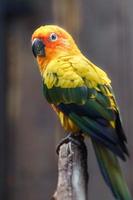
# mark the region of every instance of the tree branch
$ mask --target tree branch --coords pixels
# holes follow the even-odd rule
[[[87,200],[87,193],[88,181],[87,162],[87,152],[85,144],[83,140],[80,136],[74,137],[77,141],[77,143],[76,143],[69,141],[65,143],[60,146],[59,154],[58,167],[58,180],[57,189],[53,197],[54,200]]]

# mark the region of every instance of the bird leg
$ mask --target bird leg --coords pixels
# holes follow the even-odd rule
[[[84,138],[82,134],[80,133],[68,133],[70,134],[66,134],[68,135],[62,139],[61,140],[57,146],[56,148],[56,152],[59,156],[59,151],[61,146],[64,144],[66,144],[70,142],[80,147],[82,146]]]

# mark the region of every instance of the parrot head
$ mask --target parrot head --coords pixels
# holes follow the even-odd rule
[[[32,36],[32,50],[34,55],[37,59],[37,61],[39,65],[41,71],[45,69],[47,64],[53,59],[58,57],[61,56],[73,55],[79,53],[80,51],[76,45],[73,39],[69,33],[68,33],[63,29],[55,25],[44,25],[46,26],[42,26],[35,30]]]

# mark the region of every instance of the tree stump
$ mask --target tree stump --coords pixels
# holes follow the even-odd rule
[[[66,142],[68,143],[63,143],[60,147],[59,151],[58,168],[58,180],[57,189],[52,199],[55,200],[87,200],[87,194],[88,180],[87,161],[87,150],[85,144],[83,140],[84,139],[77,135],[77,139],[78,143],[77,144],[71,141]]]

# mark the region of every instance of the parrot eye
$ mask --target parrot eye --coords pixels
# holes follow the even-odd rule
[[[55,33],[51,33],[49,38],[51,42],[52,41],[53,42],[57,40],[58,38],[58,37]]]

